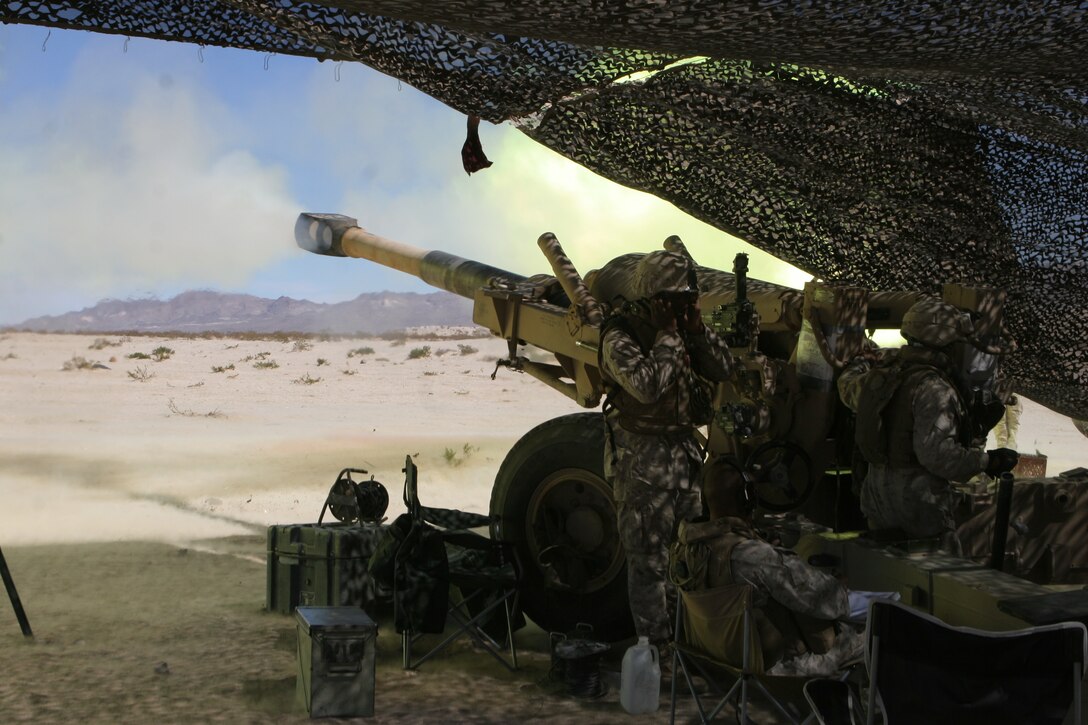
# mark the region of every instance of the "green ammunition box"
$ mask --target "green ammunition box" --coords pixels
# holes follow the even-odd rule
[[[850,588],[858,590],[899,592],[902,602],[934,614],[933,599],[934,578],[938,573],[979,570],[983,567],[969,561],[953,557],[937,552],[923,552],[909,553],[898,551],[894,547],[880,546],[858,539],[845,543],[842,548],[843,570],[846,574]]]
[[[361,608],[349,607],[299,607],[296,611],[299,674],[296,680],[296,701],[313,717],[368,717],[374,714],[376,624]]]
[[[383,526],[376,524],[292,524],[270,526],[267,531],[267,569],[266,610],[289,614],[298,606],[353,606],[372,611],[376,600],[386,595],[368,574],[368,562],[382,536]]]
[[[1042,586],[1006,573],[986,568],[970,571],[944,572],[933,576],[933,614],[949,624],[993,631],[1005,631],[1027,627],[1028,623],[999,609],[999,601],[1046,594],[1051,591]]]

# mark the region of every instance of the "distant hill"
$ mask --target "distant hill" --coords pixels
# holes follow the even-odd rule
[[[375,334],[420,326],[472,324],[472,301],[446,292],[422,294],[390,292],[364,293],[352,300],[338,303],[318,303],[286,297],[271,299],[242,294],[229,294],[207,291],[188,291],[166,301],[156,299],[104,300],[92,307],[59,315],[38,317],[10,327],[17,329],[46,332],[288,332],[296,333]]]

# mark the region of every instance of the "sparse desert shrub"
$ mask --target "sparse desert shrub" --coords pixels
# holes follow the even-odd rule
[[[307,373],[302,376],[291,381],[296,384],[300,384],[311,385],[316,383],[321,382],[322,378],[314,378]]]
[[[115,347],[120,345],[120,342],[113,342],[106,338],[96,338],[92,344],[88,346],[88,349],[97,350],[101,350],[110,347]]]
[[[255,359],[262,360],[269,358],[271,355],[271,353],[267,351],[263,351],[253,356]]]
[[[362,356],[371,355],[375,353],[374,348],[367,346],[357,348],[348,351],[347,356],[349,358],[357,356]]]
[[[135,352],[125,356],[129,359],[146,360],[151,359],[151,356],[145,353],[139,352]]]
[[[155,376],[155,374],[149,371],[146,366],[138,366],[133,370],[127,371],[128,376],[132,379],[138,382],[146,382]]]
[[[436,371],[426,371],[422,374],[425,376],[437,376],[439,373]]]
[[[458,348],[459,352],[462,356],[474,354],[478,352],[478,349],[470,345],[464,344],[458,344]]]
[[[64,362],[62,368],[64,371],[91,369],[94,367],[95,363],[86,359],[81,356],[74,356],[69,360]]]
[[[170,358],[174,354],[174,350],[165,346],[159,346],[152,351],[151,358],[156,361],[162,361]]]
[[[431,350],[430,346],[421,346],[423,347],[414,348],[408,352],[408,359],[417,359],[429,357],[431,354]]]
[[[266,360],[262,359],[254,362],[253,367],[259,369],[274,369],[279,367],[278,363],[273,360]]]
[[[301,352],[310,350],[313,346],[312,343],[306,340],[300,340],[295,340],[292,348],[292,352]]]
[[[391,341],[391,347],[400,347],[406,345],[406,339],[402,338],[396,339]]]
[[[8,352],[2,359],[6,360],[13,359],[17,359],[17,355],[16,354],[12,352]]]
[[[451,350],[447,348],[439,348],[433,352],[435,357],[441,357],[451,352]]]
[[[224,366],[212,366],[210,370],[214,373],[223,373],[228,370],[233,370],[236,368],[232,362],[231,364]]]
[[[345,375],[351,376],[356,374],[357,372],[356,370],[348,368],[346,368],[341,372]]]
[[[466,442],[459,453],[452,448],[446,448],[443,455],[447,464],[453,467],[457,467],[461,465],[474,453],[480,449]]]
[[[168,403],[168,408],[172,414],[187,417],[198,417],[221,418],[227,417],[217,409],[204,413],[198,413],[189,409],[181,409],[176,405],[175,401],[171,398]]]
[[[329,361],[327,359],[323,358],[318,358],[316,364],[318,366],[329,365]]]
[[[403,345],[408,337],[405,331],[401,330],[399,331],[388,331],[378,335],[379,338],[385,340],[390,341],[393,346],[399,346]]]

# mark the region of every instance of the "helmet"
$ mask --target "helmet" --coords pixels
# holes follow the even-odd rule
[[[916,303],[904,314],[900,330],[902,336],[910,342],[917,342],[932,348],[943,348],[954,342],[968,339],[974,332],[974,325],[969,314],[937,298],[927,297]]]
[[[661,250],[647,253],[638,263],[633,275],[632,284],[635,298],[650,298],[663,293],[698,293],[698,287],[693,265],[687,257],[677,253]]]

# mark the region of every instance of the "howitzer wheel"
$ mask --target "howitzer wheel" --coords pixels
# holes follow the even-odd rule
[[[581,622],[592,625],[595,638],[612,642],[634,634],[627,600],[626,561],[617,530],[616,516],[611,487],[603,476],[604,424],[600,413],[580,413],[549,420],[526,433],[512,448],[499,469],[491,499],[491,514],[497,518],[500,537],[515,543],[525,572],[521,602],[526,614],[545,631],[568,632]]]

